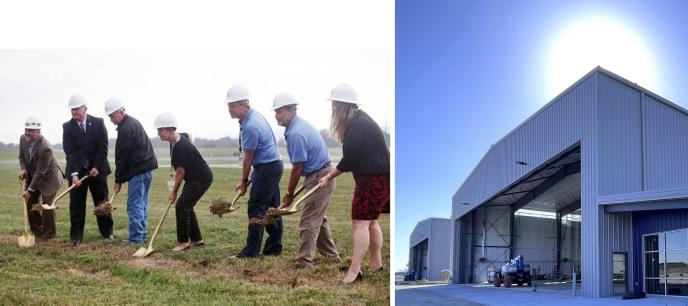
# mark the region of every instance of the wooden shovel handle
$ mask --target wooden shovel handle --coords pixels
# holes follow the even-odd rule
[[[76,187],[76,184],[73,184],[62,193],[55,198],[51,204],[51,206],[54,206],[57,201],[59,200]],[[87,179],[91,177],[91,175],[87,175],[85,176],[79,180],[79,183],[81,183]]]
[[[23,194],[22,196],[23,202],[24,222],[24,235],[27,236],[28,236],[28,211],[26,198],[23,197]],[[26,181],[20,179],[20,182],[19,182],[22,186],[22,191],[25,191],[26,189]]]
[[[319,185],[316,185],[315,187],[310,190],[303,196],[299,199],[291,206],[290,211],[296,211],[297,209],[296,207],[307,198],[319,190]]]
[[[304,190],[305,186],[303,185],[302,185],[294,192],[293,197],[299,196],[298,195]],[[283,204],[277,209],[283,209],[285,208],[284,204]]]
[[[170,201],[165,210],[164,213],[159,221],[157,226],[152,237],[151,238],[148,245],[148,249],[152,248],[153,243],[158,233],[163,222],[167,215],[170,208],[174,203],[173,201]]]
[[[235,206],[236,201],[241,197],[241,193],[239,192],[237,192],[231,203],[230,208]],[[251,185],[252,182],[253,181],[249,179],[246,185],[246,189],[247,188]]]

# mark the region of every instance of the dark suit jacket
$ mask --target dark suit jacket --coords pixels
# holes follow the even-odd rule
[[[67,162],[65,174],[69,178],[73,172],[78,172],[85,164],[89,170],[94,167],[99,171],[99,175],[108,176],[111,172],[110,166],[107,159],[108,149],[108,134],[102,118],[87,115],[86,124],[86,134],[84,138],[76,120],[72,119],[63,124],[63,148],[66,155]]]
[[[47,196],[54,195],[59,189],[63,183],[63,175],[53,154],[51,146],[41,135],[34,147],[31,155],[29,156],[28,142],[23,135],[20,139],[20,147],[19,158],[21,169],[28,171],[30,179],[29,186],[32,190],[37,190],[42,194]]]

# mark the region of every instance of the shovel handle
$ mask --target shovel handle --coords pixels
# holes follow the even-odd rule
[[[73,184],[62,193],[55,198],[51,204],[51,206],[55,206],[55,203],[76,187],[76,184]],[[87,175],[85,176],[79,180],[79,183],[81,183],[90,177],[91,177],[91,175]]]
[[[24,232],[25,236],[28,236],[28,211],[26,197],[25,199],[22,195],[23,203],[24,223]],[[20,179],[20,181],[19,183],[23,186],[22,187],[23,192],[26,188],[26,181]]]
[[[111,203],[115,200],[114,199],[118,193],[119,192],[115,192],[111,197],[108,202],[108,203],[113,204]]]
[[[239,192],[237,192],[231,203],[230,208],[235,206],[236,201],[241,197],[241,193]],[[249,179],[246,185],[246,189],[247,188],[251,185],[252,182],[253,181]]]
[[[303,185],[302,185],[294,192],[293,197],[299,196],[298,195],[304,190],[305,186]],[[283,205],[279,205],[281,206],[277,209],[283,209],[286,207]]]
[[[148,245],[148,249],[151,249],[154,241],[160,229],[163,222],[167,215],[170,208],[174,203],[173,201],[170,201],[165,210],[160,220],[159,221],[157,226],[150,240]]]
[[[297,209],[296,207],[307,198],[311,196],[313,194],[320,189],[318,184],[315,187],[311,189],[303,196],[299,199],[291,206],[290,211],[296,211]]]

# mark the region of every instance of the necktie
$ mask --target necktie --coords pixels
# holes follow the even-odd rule
[[[81,132],[85,134],[86,133],[84,123],[80,122],[79,125]]]

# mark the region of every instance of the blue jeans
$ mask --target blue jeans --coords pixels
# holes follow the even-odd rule
[[[127,211],[129,218],[129,232],[128,241],[134,243],[140,243],[146,241],[148,208],[148,193],[151,183],[153,175],[153,171],[151,171],[132,177],[128,182],[128,188]]]

